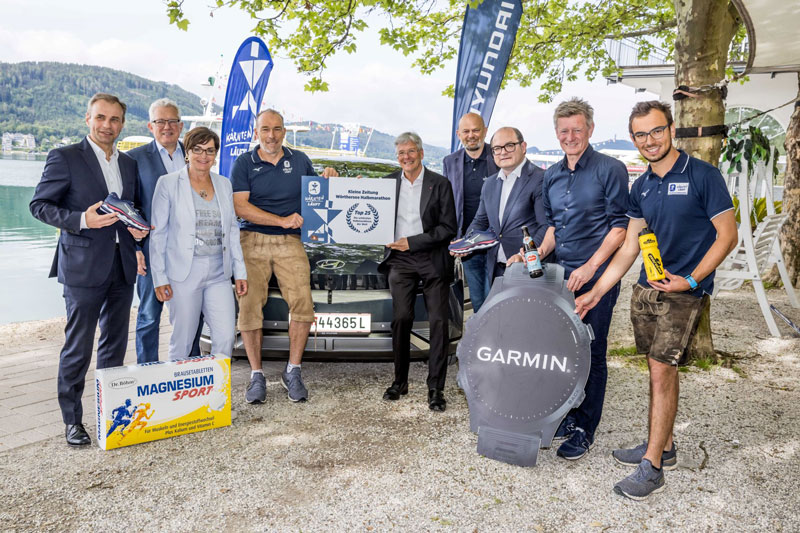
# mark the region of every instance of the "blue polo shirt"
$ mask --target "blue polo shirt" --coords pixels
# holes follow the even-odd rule
[[[283,146],[284,156],[274,165],[261,159],[258,154],[258,149],[240,155],[234,163],[231,176],[233,192],[249,192],[249,202],[263,211],[283,217],[296,213],[301,213],[301,176],[317,176],[309,157],[305,153]],[[300,234],[300,228],[290,229],[274,226],[259,225],[243,220],[240,226],[242,230],[258,232],[271,235]]]
[[[566,157],[545,171],[543,182],[543,201],[547,224],[555,228],[556,247],[554,251],[556,261],[564,267],[566,276],[587,262],[600,246],[611,228],[626,228],[628,223],[626,212],[628,197],[628,174],[625,165],[617,159],[595,151],[590,144],[579,159],[573,171],[569,169]],[[595,273],[589,284],[597,280],[606,269],[610,257]]]
[[[627,215],[631,218],[645,220],[649,228],[655,233],[664,266],[670,273],[684,277],[691,274],[717,238],[717,232],[711,220],[718,215],[733,208],[732,200],[720,171],[709,163],[689,156],[683,151],[679,151],[680,155],[670,171],[663,178],[653,173],[650,167],[635,182],[631,188]],[[700,298],[704,293],[712,294],[713,288],[714,272],[699,282],[699,287],[690,293]],[[639,281],[640,285],[648,287],[645,269],[642,265]]]
[[[479,207],[482,188],[488,176],[488,169],[487,160],[489,148],[485,146],[480,156],[475,159],[471,158],[465,150],[464,153],[464,161],[463,184],[464,199],[463,214],[464,212],[462,231],[464,234],[472,222],[477,212]]]

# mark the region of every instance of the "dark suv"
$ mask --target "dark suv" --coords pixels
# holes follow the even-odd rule
[[[305,243],[311,269],[311,288],[317,320],[311,331],[305,350],[304,360],[393,360],[391,336],[392,302],[385,276],[378,273],[377,268],[383,257],[384,246]],[[288,304],[283,300],[274,276],[270,283],[269,297],[264,309],[262,354],[264,358],[285,358],[289,349],[288,327],[289,323]],[[319,173],[326,167],[335,167],[341,176],[362,176],[366,178],[379,178],[397,170],[399,165],[388,160],[350,156],[312,157],[312,162]],[[456,344],[462,335],[464,298],[463,276],[459,268],[450,289],[449,308],[450,352],[454,355]],[[412,358],[420,359],[427,356],[429,329],[422,293],[419,289],[416,302],[414,327],[412,333]],[[241,337],[237,335],[233,356],[246,356]],[[211,345],[207,326],[201,338],[201,350],[208,351]]]

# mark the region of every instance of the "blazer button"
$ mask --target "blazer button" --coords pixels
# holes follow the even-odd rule
[[[499,237],[497,238],[502,238],[502,234],[501,234],[497,236]]]

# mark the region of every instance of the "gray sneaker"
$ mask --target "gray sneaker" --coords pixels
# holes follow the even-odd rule
[[[283,371],[281,375],[281,383],[288,392],[287,397],[294,402],[306,402],[308,395],[308,391],[302,380],[300,368],[295,368],[290,372]]]
[[[619,449],[612,451],[612,457],[620,464],[628,466],[636,466],[640,464],[643,459],[646,452],[648,442],[644,441],[643,443],[633,448],[623,449]],[[671,450],[662,452],[661,463],[663,469],[669,471],[673,470],[677,468],[677,455],[675,443],[673,442]]]
[[[246,390],[245,398],[247,403],[252,404],[260,404],[265,402],[266,396],[266,381],[265,376],[261,373],[252,374],[251,380]]]
[[[664,470],[655,470],[649,460],[643,459],[634,472],[619,482],[614,487],[614,492],[634,500],[645,500],[649,495],[663,491],[665,484]]]

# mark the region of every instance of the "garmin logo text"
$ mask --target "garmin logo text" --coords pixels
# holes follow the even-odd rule
[[[470,112],[481,114],[481,107],[485,100],[484,94],[489,89],[495,69],[494,62],[498,59],[501,48],[505,39],[508,38],[514,39],[514,35],[509,33],[508,23],[513,14],[513,11],[515,7],[514,3],[504,1],[500,3],[500,8],[495,23],[495,29],[492,33],[488,44],[488,48],[485,54],[474,92],[474,97],[470,105]],[[501,71],[496,74],[502,77],[504,73]]]
[[[490,347],[482,346],[477,351],[477,358],[482,361],[487,362],[536,368],[538,369],[554,371],[558,370],[563,373],[569,373],[566,356],[560,357],[552,355],[536,353],[532,355],[528,351],[523,352],[515,350],[509,350],[506,352],[499,348],[494,351]]]

